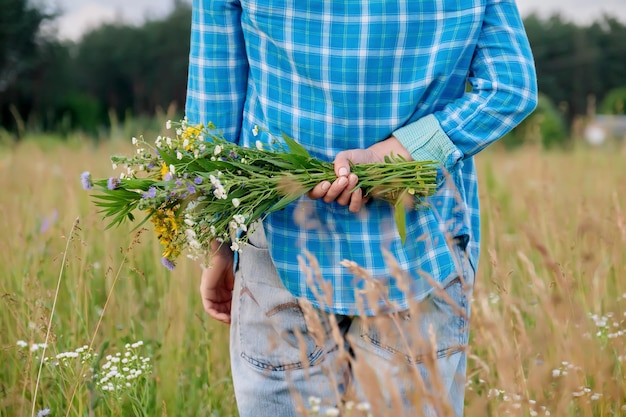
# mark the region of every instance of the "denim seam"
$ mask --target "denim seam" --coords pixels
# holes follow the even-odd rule
[[[261,370],[268,371],[266,370],[280,372],[291,370],[300,369],[304,369],[303,361],[299,361],[294,363],[279,365],[278,366],[269,364],[250,357],[243,352],[240,353],[241,357],[247,361],[251,365]],[[323,348],[316,345],[316,349],[307,357],[309,366],[315,365],[318,359],[322,356],[323,352]]]

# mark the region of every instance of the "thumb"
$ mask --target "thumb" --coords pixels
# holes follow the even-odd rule
[[[336,156],[334,162],[334,167],[335,173],[338,177],[343,176],[348,176],[350,173],[350,162],[355,164],[368,162],[365,150],[357,149],[352,149],[339,152]]]

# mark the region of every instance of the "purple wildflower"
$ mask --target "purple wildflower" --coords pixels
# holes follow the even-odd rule
[[[187,187],[188,192],[191,194],[195,194],[196,190],[194,186],[190,184],[188,184]]]
[[[49,408],[45,408],[37,412],[37,417],[43,417],[48,416],[51,414],[51,410]]]
[[[81,179],[82,185],[85,190],[90,190],[94,187],[93,186],[92,180],[90,172],[86,171],[81,174]]]
[[[154,187],[150,187],[148,191],[148,192],[143,194],[143,198],[155,198],[156,196],[156,188]]]
[[[164,266],[171,271],[173,271],[175,268],[175,264],[170,260],[164,257],[161,260],[162,265]]]
[[[197,185],[198,185],[202,184],[203,180],[202,177],[198,176],[194,179],[194,183]]]
[[[173,175],[169,172],[165,174],[163,179],[165,180],[163,181],[169,181],[173,179]]]
[[[175,183],[177,186],[181,186],[182,185],[182,181],[179,179],[178,180],[177,179]]]
[[[114,190],[118,187],[120,183],[120,179],[117,177],[110,177],[107,181],[107,188],[110,190]]]

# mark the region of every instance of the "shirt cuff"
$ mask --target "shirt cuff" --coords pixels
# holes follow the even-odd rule
[[[437,118],[431,114],[401,128],[392,133],[409,152],[415,161],[432,161],[440,163],[446,170],[450,171],[457,161],[461,159],[462,155],[461,151],[457,148],[441,127]]]

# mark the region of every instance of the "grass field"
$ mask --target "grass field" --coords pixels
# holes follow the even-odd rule
[[[209,320],[203,313],[198,293],[199,266],[183,261],[173,273],[160,266],[160,248],[151,231],[130,234],[130,227],[107,231],[79,182],[79,173],[89,169],[96,178],[110,175],[109,154],[131,151],[130,145],[118,142],[96,145],[71,141],[61,145],[29,141],[0,151],[0,229],[4,238],[0,242],[0,417],[37,415],[74,416],[142,415],[159,416],[236,416],[236,409],[229,376],[227,327]],[[626,152],[620,149],[544,152],[531,148],[509,153],[489,149],[478,157],[483,216],[483,250],[474,296],[471,324],[472,337],[466,400],[466,416],[626,416],[626,280]],[[101,378],[116,365],[128,382],[120,392],[107,391]],[[99,376],[93,379],[91,368],[95,368]],[[40,366],[42,356],[50,359]]]

